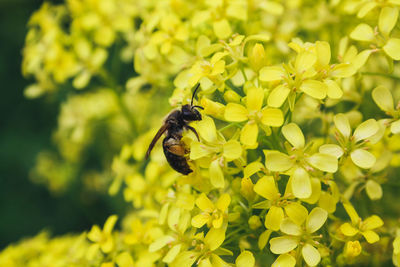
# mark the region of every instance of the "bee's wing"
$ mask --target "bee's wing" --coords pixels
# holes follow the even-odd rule
[[[169,125],[166,121],[158,131],[154,137],[151,143],[150,144],[148,149],[146,153],[145,159],[148,159],[149,156],[151,151],[158,140],[168,128],[169,126]]]

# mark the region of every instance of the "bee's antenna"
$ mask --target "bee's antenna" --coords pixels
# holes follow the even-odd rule
[[[204,110],[204,107],[196,105],[191,107],[194,108],[199,108],[203,110]]]
[[[200,83],[198,83],[193,93],[191,101],[191,106],[193,106],[193,100],[196,93],[200,85]]]

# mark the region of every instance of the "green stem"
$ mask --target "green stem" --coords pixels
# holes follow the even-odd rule
[[[240,68],[241,71],[246,82],[248,81],[247,75],[246,74],[244,68]]]

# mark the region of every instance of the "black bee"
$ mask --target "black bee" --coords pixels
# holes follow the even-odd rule
[[[199,136],[195,129],[187,124],[191,123],[189,122],[202,120],[202,117],[200,113],[196,108],[205,109],[200,106],[193,105],[193,100],[197,90],[198,90],[200,84],[198,84],[195,89],[192,96],[191,105],[187,104],[181,107],[181,110],[175,110],[170,113],[165,120],[162,126],[158,131],[152,141],[146,153],[146,160],[149,156],[151,151],[156,143],[163,133],[167,133],[163,141],[163,150],[166,158],[171,167],[178,172],[187,175],[193,171],[190,168],[185,157],[188,152],[181,140],[183,130],[191,130],[196,136],[199,141]]]

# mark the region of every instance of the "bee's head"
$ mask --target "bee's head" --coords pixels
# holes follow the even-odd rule
[[[196,93],[199,88],[200,84],[198,83],[193,93],[191,101],[191,104],[187,104],[183,106],[182,107],[182,115],[184,120],[189,121],[197,121],[202,120],[202,117],[200,113],[196,108],[204,109],[203,107],[195,105],[193,105],[193,100]]]
[[[202,120],[202,117],[200,113],[196,108],[204,109],[200,106],[194,106],[187,104],[183,106],[182,107],[182,115],[184,120],[189,121],[197,121]]]

